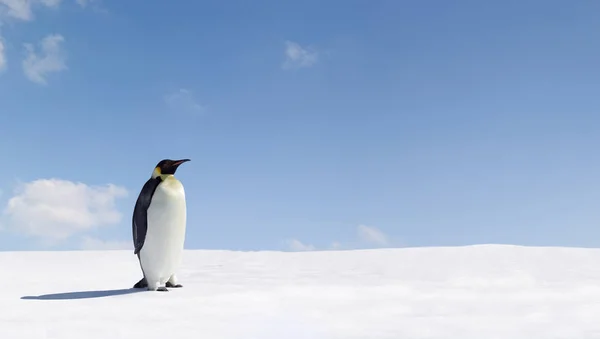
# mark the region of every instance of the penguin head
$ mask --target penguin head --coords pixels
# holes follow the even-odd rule
[[[182,163],[190,161],[190,159],[173,160],[169,159],[164,159],[159,162],[156,166],[151,177],[154,178],[165,175],[174,175],[177,169]]]

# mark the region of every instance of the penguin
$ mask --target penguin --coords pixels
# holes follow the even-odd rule
[[[159,162],[154,169],[151,176],[142,187],[134,208],[132,219],[132,232],[134,248],[134,253],[137,257],[144,277],[135,284],[133,288],[146,288],[150,291],[168,291],[167,287],[176,288],[183,287],[179,283],[176,275],[181,263],[186,230],[186,219],[187,215],[185,193],[183,185],[174,175],[178,167],[191,159],[172,160],[164,159]]]

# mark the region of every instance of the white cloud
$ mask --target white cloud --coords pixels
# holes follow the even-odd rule
[[[33,14],[31,8],[31,0],[0,0],[0,15],[12,17],[21,20],[28,21],[33,19]]]
[[[90,6],[94,7],[97,11],[100,7],[97,7],[100,5],[100,1],[98,0],[75,0],[76,3],[83,8]]]
[[[363,248],[368,248],[386,246],[390,244],[388,237],[380,230],[374,227],[363,225],[359,225],[356,229],[357,240],[349,243],[342,243],[338,241],[333,241],[329,246],[323,249],[334,250],[352,249]],[[293,251],[312,251],[316,250],[316,246],[305,244],[298,240],[294,239],[286,241],[286,247]]]
[[[89,8],[98,13],[108,13],[108,10],[102,7],[101,3],[103,2],[99,0],[75,0],[75,1],[81,8],[86,9],[84,8]]]
[[[43,4],[48,7],[58,7],[60,4],[62,0],[40,0],[42,4]]]
[[[340,250],[344,247],[343,246],[340,242],[335,241],[330,245],[330,249],[335,250]]]
[[[30,21],[34,19],[32,7],[38,4],[40,4],[47,7],[56,8],[61,4],[61,0],[0,0],[0,17],[11,17],[19,20],[26,21]]]
[[[54,241],[65,239],[75,234],[105,225],[117,224],[121,219],[121,215],[115,206],[115,200],[126,196],[127,192],[124,188],[110,184],[103,186],[91,186],[81,183],[57,179],[40,179],[21,185],[9,200],[3,214],[8,229],[18,233]]]
[[[6,69],[7,65],[7,61],[5,51],[4,41],[3,40],[1,36],[0,38],[0,71],[2,71]]]
[[[58,8],[62,0],[0,0],[0,26],[11,18],[23,21],[30,21],[34,20],[33,8],[38,5],[45,6],[51,8]],[[0,36],[0,71],[4,70],[7,66],[7,60],[5,48],[5,43]],[[36,77],[34,72],[34,78],[39,82],[44,82],[43,77],[41,77],[39,72]],[[27,50],[32,50],[31,45],[27,44],[26,46]],[[31,55],[31,51],[30,51],[29,55]]]
[[[46,76],[50,73],[56,73],[67,69],[65,52],[62,50],[61,45],[65,40],[63,36],[58,34],[53,34],[45,37],[40,44],[41,50],[40,54],[36,53],[33,45],[29,44],[25,44],[27,55],[22,64],[25,75],[32,81],[39,84],[47,84]]]
[[[312,245],[308,245],[303,243],[298,240],[294,239],[292,239],[287,241],[287,247],[292,251],[312,251],[316,248]]]
[[[199,104],[196,100],[191,90],[183,88],[182,88],[170,94],[166,95],[164,99],[169,108],[176,111],[197,112],[201,111],[205,108]]]
[[[299,44],[295,42],[290,41],[286,41],[285,56],[286,58],[283,64],[283,69],[295,68],[308,67],[312,66],[317,63],[318,59],[318,53],[310,48],[304,48]]]
[[[133,249],[133,245],[131,241],[107,241],[87,236],[83,236],[80,246],[80,249],[85,250],[122,250]]]
[[[360,240],[371,244],[383,246],[388,244],[388,240],[386,235],[375,227],[371,227],[363,225],[359,225],[357,229],[357,233]]]

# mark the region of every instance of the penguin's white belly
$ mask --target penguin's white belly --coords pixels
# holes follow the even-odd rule
[[[140,253],[140,262],[149,285],[157,284],[162,287],[178,269],[181,263],[186,229],[186,207],[184,187],[177,179],[170,176],[157,187],[147,212],[147,231],[145,241]]]

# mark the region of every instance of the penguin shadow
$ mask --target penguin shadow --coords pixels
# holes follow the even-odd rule
[[[39,295],[40,296],[24,296],[19,299],[26,300],[65,300],[88,299],[99,298],[115,296],[131,294],[146,291],[143,289],[129,288],[127,289],[99,290],[81,291]]]

